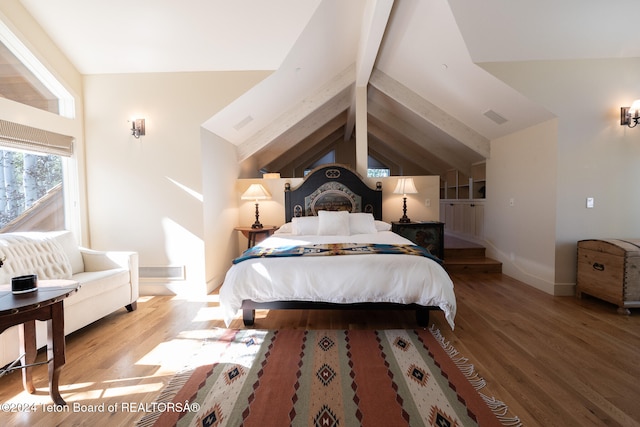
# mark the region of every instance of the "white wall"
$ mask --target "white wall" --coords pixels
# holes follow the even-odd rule
[[[165,287],[163,281],[141,282],[141,292],[189,294],[193,293],[204,294],[206,280],[218,276],[213,265],[206,272],[205,245],[228,245],[228,237],[211,233],[205,237],[205,204],[209,201],[212,191],[205,202],[203,178],[211,179],[212,174],[203,172],[209,165],[221,186],[226,186],[237,177],[236,167],[237,161],[227,143],[216,140],[202,141],[201,124],[239,95],[269,74],[265,72],[234,73],[230,72],[172,73],[85,76],[87,182],[91,246],[97,249],[125,249],[139,251],[140,267],[186,266],[186,282],[171,282]],[[146,135],[136,139],[130,133],[128,119],[146,118]],[[213,210],[225,208],[216,201],[207,210],[209,219],[217,217]],[[203,150],[205,142],[214,145]]]
[[[503,264],[503,272],[511,276],[552,294],[557,293],[555,289],[555,274],[556,168],[557,123],[555,119],[547,122],[493,141],[491,145],[491,158],[487,160],[487,190],[485,204],[485,236],[488,256],[500,260]]]
[[[620,107],[629,106],[634,99],[640,98],[640,58],[563,61],[541,61],[483,64],[483,67],[533,100],[539,103],[557,116],[556,166],[556,184],[555,261],[554,266],[556,289],[565,289],[575,285],[577,240],[593,238],[638,238],[640,234],[640,192],[637,187],[640,180],[640,128],[630,129],[619,125]],[[595,208],[586,209],[586,197],[595,198]],[[531,181],[539,179],[544,169],[526,178]],[[502,163],[492,154],[492,162],[503,167]],[[513,156],[507,156],[512,159],[517,156],[517,148],[513,146]]]
[[[239,168],[235,146],[203,128],[202,129],[202,155],[205,249],[205,253],[207,292],[210,292],[220,286],[230,265],[230,261],[238,255],[238,244],[237,237],[233,229],[238,223],[238,203],[236,195],[236,185]]]
[[[399,178],[413,178],[418,194],[407,194],[407,216],[413,221],[440,221],[440,198],[440,176],[393,176],[386,178],[365,178],[370,187],[375,187],[375,181],[382,181],[383,197],[383,220],[387,222],[397,221],[403,216],[403,204],[402,195],[393,193]],[[429,199],[430,206],[426,206],[426,199]]]

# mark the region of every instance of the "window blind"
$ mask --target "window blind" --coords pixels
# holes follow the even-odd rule
[[[58,155],[70,157],[73,153],[73,146],[74,138],[70,136],[60,134],[3,120],[0,120],[0,145],[14,149]]]

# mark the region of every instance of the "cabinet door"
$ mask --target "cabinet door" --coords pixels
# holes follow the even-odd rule
[[[475,208],[475,225],[474,236],[484,240],[484,204],[476,204]]]
[[[482,238],[484,237],[484,205],[477,203],[464,204],[463,233],[473,237]]]
[[[466,204],[457,203],[453,205],[453,226],[452,230],[456,232],[464,232],[464,228],[465,220],[464,216],[465,212],[465,208]]]
[[[463,233],[473,236],[475,235],[475,223],[476,211],[475,204],[471,203],[463,204]]]
[[[445,224],[445,229],[448,230],[453,230],[454,228],[454,206],[456,206],[452,203],[445,203],[444,210],[445,212],[443,221]]]

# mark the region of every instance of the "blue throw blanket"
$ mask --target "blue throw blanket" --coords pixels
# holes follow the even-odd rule
[[[318,244],[286,246],[274,248],[256,246],[247,250],[239,257],[233,260],[233,265],[249,259],[273,257],[319,256],[345,255],[362,254],[399,254],[424,256],[442,264],[442,260],[434,256],[426,249],[420,246],[404,244],[366,244],[344,243],[333,243],[329,244]]]

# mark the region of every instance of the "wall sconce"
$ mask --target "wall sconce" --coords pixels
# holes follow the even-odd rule
[[[132,130],[132,135],[136,138],[138,138],[145,135],[145,119],[135,119],[131,121],[132,123],[131,132]]]
[[[397,183],[396,187],[393,192],[395,194],[403,194],[403,216],[399,220],[399,222],[404,223],[412,222],[406,215],[407,210],[406,199],[407,199],[406,194],[414,194],[418,193],[414,183],[413,178],[400,178]]]
[[[630,107],[621,107],[621,114],[620,125],[625,125],[631,128],[637,126],[640,119],[640,99],[634,101]]]
[[[270,193],[260,184],[251,184],[247,190],[242,194],[241,199],[244,200],[255,200],[255,221],[250,228],[257,229],[262,229],[263,225],[259,221],[259,213],[258,200],[264,200],[271,199]]]

